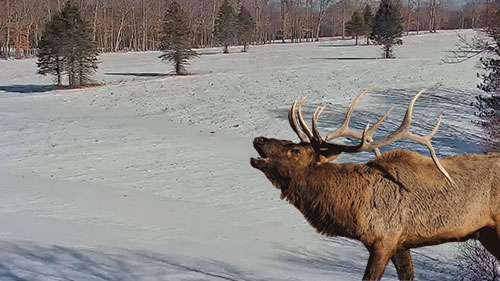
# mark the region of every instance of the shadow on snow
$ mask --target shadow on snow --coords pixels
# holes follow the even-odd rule
[[[0,280],[7,281],[64,280],[118,280],[122,281],[131,280],[182,280],[251,281],[270,280],[266,278],[259,278],[254,274],[239,269],[232,265],[213,260],[201,259],[162,255],[157,253],[142,251],[120,250],[105,252],[101,252],[94,250],[77,249],[58,246],[42,246],[29,242],[17,242],[0,241],[2,252],[0,256]]]
[[[47,92],[53,90],[57,86],[51,85],[10,85],[4,86],[0,85],[0,91],[11,93],[40,93]]]
[[[104,73],[105,75],[116,76],[127,76],[144,77],[160,77],[175,76],[175,74],[157,73],[128,73],[108,72],[109,73]]]
[[[328,48],[343,47],[355,47],[372,46],[374,45],[359,44],[357,45],[353,43],[347,43],[342,44],[322,44],[318,46],[321,47]]]
[[[321,271],[326,276],[331,276],[334,274],[342,274],[342,276],[349,276],[349,279],[361,279],[363,275],[368,259],[368,252],[364,246],[359,242],[344,238],[323,238],[328,242],[334,244],[330,249],[323,249],[319,252],[302,249],[281,249],[282,253],[279,258],[286,265],[299,271]],[[415,273],[415,280],[455,280],[459,279],[459,269],[452,255],[445,260],[438,259],[424,254],[419,250],[411,250]],[[393,264],[390,261],[384,274],[384,280],[397,280],[397,274]]]
[[[377,60],[381,58],[362,57],[326,57],[324,58],[311,58],[314,60]]]

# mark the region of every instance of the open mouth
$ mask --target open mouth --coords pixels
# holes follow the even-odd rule
[[[255,139],[254,140],[253,145],[256,150],[260,156],[261,157],[253,158],[253,156],[250,160],[251,166],[258,169],[262,169],[266,167],[269,160],[266,155],[262,147],[263,143],[265,142],[265,138],[257,138]]]

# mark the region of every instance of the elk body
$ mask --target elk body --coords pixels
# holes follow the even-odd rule
[[[349,119],[355,104],[366,91],[359,95],[349,110],[345,122],[338,131],[322,137],[317,130],[316,123],[322,109],[315,110],[312,132],[304,122],[301,112],[302,100],[298,111],[299,123],[296,119],[296,101],[290,111],[289,118],[290,124],[301,140],[299,144],[288,141],[259,137],[254,140],[254,146],[261,158],[251,158],[251,165],[263,172],[276,188],[281,189],[281,197],[294,205],[320,234],[328,236],[341,236],[359,240],[365,245],[370,254],[363,280],[380,280],[390,259],[394,262],[400,280],[413,280],[413,267],[409,249],[448,242],[477,239],[500,261],[500,153],[491,153],[484,155],[466,154],[449,157],[437,158],[429,140],[437,131],[439,123],[428,136],[420,137],[409,133],[413,104],[423,90],[411,102],[401,126],[393,133],[381,140],[374,141],[370,135],[387,116],[390,111],[373,126],[362,131],[353,130],[348,127]],[[402,138],[407,138],[427,145],[433,157],[428,157],[406,150],[391,150],[380,155],[377,148]],[[329,162],[343,152],[353,153],[374,149],[377,155],[376,159],[365,164],[337,164]],[[357,146],[335,144],[327,141],[340,136],[351,136],[362,140]]]

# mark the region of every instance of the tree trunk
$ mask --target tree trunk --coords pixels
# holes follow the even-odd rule
[[[488,29],[490,27],[489,14],[489,0],[486,0],[485,15],[484,17],[486,22],[485,25]]]
[[[429,5],[429,31],[432,32],[436,32],[436,0],[430,0]]]
[[[11,23],[10,18],[10,0],[7,0],[7,30],[6,34],[5,51],[5,59],[9,59],[9,55],[10,47],[9,49],[10,41],[10,27]]]
[[[78,76],[79,80],[79,85],[82,86],[85,84],[83,72],[84,72],[83,68],[80,62],[79,64],[79,78]]]
[[[121,19],[119,28],[117,33],[116,42],[114,47],[114,51],[117,52],[118,52],[119,48],[119,45],[121,41],[121,36],[124,25],[124,23],[126,15],[129,12],[124,12]]]
[[[346,8],[344,3],[343,1],[342,8],[342,38],[344,41],[345,37],[345,32],[346,18],[345,20],[346,12]]]
[[[355,35],[355,45],[358,45],[358,35]]]
[[[420,0],[417,0],[417,12],[416,10],[417,16],[417,21],[416,26],[417,24],[416,28],[417,34],[418,36],[420,29]]]
[[[319,20],[317,24],[316,31],[316,40],[318,43],[320,35],[321,24],[321,20]]]
[[[94,13],[93,28],[93,40],[96,41],[97,41],[97,26],[98,10],[98,3],[100,3],[96,0]]]
[[[68,70],[68,83],[69,87],[73,87],[73,73],[72,73],[73,71],[71,65]]]
[[[411,6],[411,0],[408,0],[407,5],[408,5],[407,10],[408,11],[407,14],[407,27],[406,25],[407,31],[407,36],[409,35],[410,27],[410,21],[411,13],[411,9],[410,4]]]
[[[182,71],[181,70],[181,66],[179,61],[178,60],[175,64],[176,74],[179,75],[180,75]]]
[[[61,87],[62,85],[62,79],[61,75],[62,77],[61,70],[61,62],[58,56],[56,59],[56,65],[57,79],[57,83],[58,87]]]
[[[215,24],[217,12],[217,4],[218,0],[212,0],[214,1],[213,3],[212,20],[211,25],[212,23],[211,30],[211,34],[209,47],[213,47],[214,40]]]
[[[144,4],[144,0],[142,0],[142,27],[143,31],[142,38],[142,50],[145,51],[147,50],[147,23],[146,12]]]
[[[285,35],[287,32],[287,28],[288,28],[286,23],[287,19],[287,8],[286,1],[288,0],[281,0],[281,21],[282,39],[282,43],[285,43]]]
[[[335,29],[336,25],[335,27],[335,18],[334,13],[332,13],[331,24],[331,36],[334,37],[336,36]]]

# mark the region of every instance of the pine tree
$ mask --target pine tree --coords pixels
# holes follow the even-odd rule
[[[371,44],[370,43],[369,40],[372,29],[373,15],[370,5],[367,4],[363,12],[363,13],[364,33],[366,37],[367,41],[367,45]]]
[[[46,29],[39,44],[38,65],[39,68],[38,73],[43,75],[52,74],[57,76],[58,87],[62,85],[62,76],[64,72],[67,75],[70,87],[87,85],[91,81],[90,76],[97,70],[97,49],[88,23],[84,21],[77,6],[72,1],[68,1],[60,13],[55,15],[47,25]]]
[[[400,6],[399,2],[393,2],[399,0],[381,0],[379,7],[373,21],[371,39],[377,44],[383,46],[384,56],[386,58],[392,58],[392,47],[396,44],[402,44],[401,38],[403,31],[402,17],[400,11]]]
[[[491,19],[490,27],[486,28],[485,33],[489,38],[489,42],[483,40],[481,46],[485,55],[480,60],[484,72],[477,75],[482,78],[482,82],[477,87],[489,95],[485,96],[481,95],[476,96],[476,106],[478,110],[478,115],[481,119],[479,123],[487,133],[490,146],[494,151],[500,151],[500,11],[497,11],[496,16]]]
[[[247,9],[242,5],[238,14],[237,19],[237,21],[238,41],[243,44],[243,52],[247,52],[247,43],[252,40],[253,34],[255,27],[255,23],[253,19]]]
[[[362,17],[358,11],[355,11],[352,16],[350,20],[350,21],[347,22],[346,27],[346,32],[351,35],[355,36],[356,43],[354,44],[358,45],[358,36],[363,34],[365,30],[365,28]]]
[[[41,39],[38,46],[39,49],[37,67],[38,65],[38,74],[44,75],[44,76],[48,74],[55,75],[57,80],[57,86],[62,86],[63,61],[60,38],[60,34],[62,34],[64,30],[64,23],[60,15],[54,15],[51,20],[47,25],[45,30],[42,35]]]
[[[84,20],[77,6],[69,0],[62,12],[62,16],[66,23],[66,26],[64,34],[64,41],[63,54],[66,59],[70,86],[82,86],[86,85],[91,81],[90,77],[94,74],[97,69],[97,46],[95,40],[94,42],[90,24]]]
[[[224,53],[229,53],[228,47],[233,44],[236,38],[236,23],[235,14],[234,10],[227,0],[224,1],[219,10],[218,15],[215,22],[215,35],[217,39],[224,47]]]
[[[164,35],[161,40],[160,49],[163,53],[160,57],[163,61],[172,63],[175,67],[176,74],[183,74],[189,59],[198,55],[195,51],[191,49],[191,40],[190,35],[191,31],[187,20],[187,16],[178,3],[173,1],[168,8],[165,16],[163,30]]]

